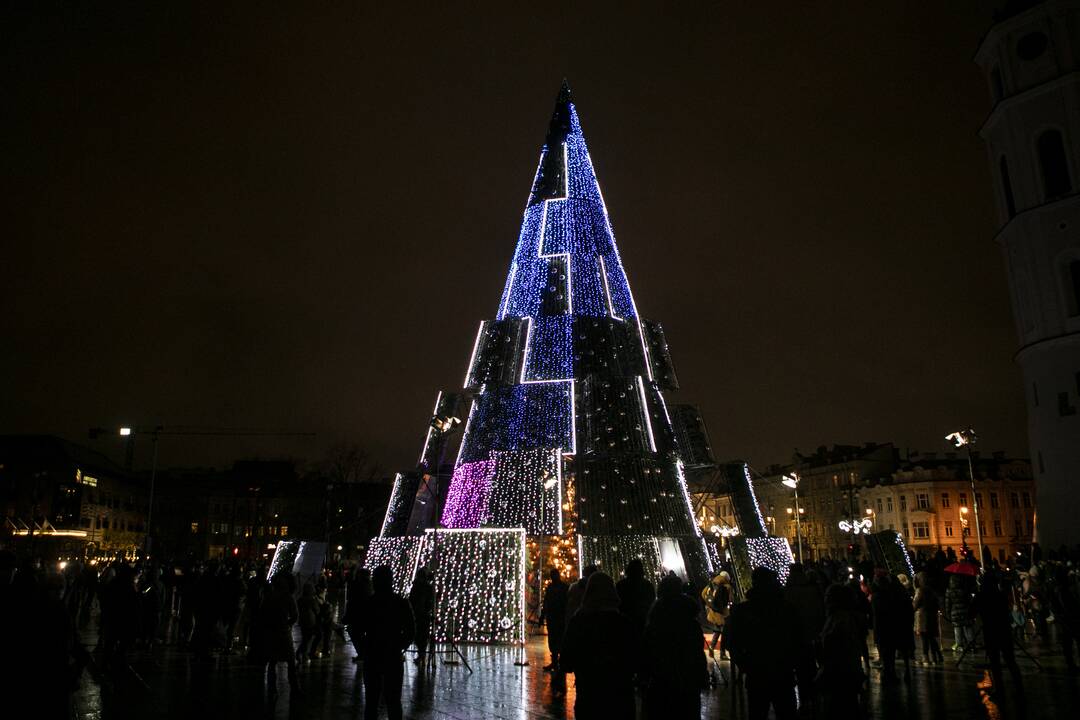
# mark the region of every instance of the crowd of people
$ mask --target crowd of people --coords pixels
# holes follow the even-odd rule
[[[774,571],[758,567],[740,584],[724,569],[701,589],[670,573],[654,582],[639,559],[630,561],[618,578],[589,565],[572,584],[551,570],[539,617],[546,628],[551,660],[545,671],[575,675],[576,717],[634,718],[639,704],[647,718],[700,718],[702,691],[719,677],[745,685],[749,718],[795,718],[798,706],[859,717],[872,672],[886,685],[909,681],[919,653],[924,666],[942,665],[949,649],[953,660],[989,658],[991,694],[1004,689],[1003,671],[1009,669],[1014,689],[1023,691],[1014,647],[1031,636],[1058,640],[1068,671],[1076,673],[1080,615],[1080,587],[1076,559],[1058,555],[1007,569],[993,562],[970,572],[957,572],[956,558],[942,553],[915,559],[914,577],[895,575],[866,563],[817,562],[790,566],[784,584]],[[67,701],[85,667],[103,675],[124,671],[131,652],[154,653],[162,644],[181,648],[197,663],[221,655],[247,654],[242,660],[265,667],[268,693],[277,694],[277,665],[285,664],[292,695],[303,697],[302,666],[330,655],[336,637],[351,640],[365,689],[365,718],[375,718],[384,704],[391,719],[400,718],[405,650],[416,647],[415,663],[423,665],[430,649],[435,596],[427,570],[418,568],[407,597],[394,594],[391,568],[335,568],[305,579],[283,571],[268,579],[265,565],[219,562],[172,564],[74,561],[47,568],[31,563],[17,566],[13,554],[0,550],[0,616],[4,621],[3,636],[26,653],[4,653],[0,676],[59,707]],[[86,646],[80,639],[97,611],[97,642]],[[942,626],[951,626],[953,643],[942,643]],[[730,678],[725,676],[719,661],[730,659]],[[869,640],[877,651],[873,664]]]
[[[1006,569],[991,560],[984,569],[969,558],[970,570],[953,565],[961,559],[940,552],[932,557],[915,556],[915,577],[887,572],[868,563],[846,564],[836,561],[792,565],[783,584],[774,570],[754,569],[745,593],[737,593],[730,572],[720,571],[701,592],[673,575],[664,576],[654,588],[637,559],[627,565],[619,582],[592,566],[584,568],[581,578],[568,587],[554,570],[543,604],[553,672],[575,673],[577,717],[635,717],[638,698],[647,718],[700,718],[700,695],[711,679],[706,657],[729,656],[733,671],[745,685],[750,720],[767,717],[771,708],[778,720],[821,709],[828,715],[860,717],[871,674],[877,672],[884,686],[910,681],[919,650],[924,667],[945,664],[940,632],[944,624],[953,627],[952,659],[989,660],[991,682],[984,688],[989,695],[1004,691],[1003,668],[1008,668],[1016,692],[1024,692],[1014,648],[1027,634],[1048,637],[1047,614],[1051,613],[1068,672],[1076,673],[1077,631],[1080,627],[1080,585],[1075,560],[1061,555]],[[870,641],[878,652],[872,664]]]

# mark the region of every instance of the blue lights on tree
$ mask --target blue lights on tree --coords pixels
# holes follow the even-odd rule
[[[562,86],[541,153],[495,318],[480,323],[463,383],[471,401],[449,485],[442,492],[441,526],[461,530],[524,528],[537,556],[555,546],[562,555],[548,559],[563,568],[579,563],[578,553],[613,563],[644,555],[654,571],[672,570],[704,580],[711,576],[711,563],[694,520],[683,467],[663,392],[678,388],[661,326],[640,317],[615,241],[608,214],[569,89]],[[400,481],[385,528],[400,527],[392,521],[407,511],[407,485]],[[464,549],[472,536],[461,534],[456,542]]]

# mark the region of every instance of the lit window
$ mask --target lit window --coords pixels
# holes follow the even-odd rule
[[[199,524],[198,522],[193,522],[191,523],[190,524],[190,532],[193,534],[198,534]]]
[[[288,526],[281,526],[280,531],[280,535],[285,537],[288,533]]]

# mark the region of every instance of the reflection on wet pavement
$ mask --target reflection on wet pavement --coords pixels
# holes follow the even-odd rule
[[[106,720],[122,717],[218,718],[223,717],[302,718],[360,718],[364,703],[360,670],[351,660],[352,650],[336,638],[332,655],[301,667],[304,697],[291,697],[284,667],[278,667],[276,697],[268,691],[264,672],[239,655],[221,655],[201,663],[177,648],[163,647],[153,655],[133,654],[130,670],[105,679],[85,675],[75,701],[79,717]],[[462,665],[445,665],[449,655],[440,656],[435,667],[418,668],[408,661],[403,696],[406,718],[502,718],[521,720],[573,717],[574,676],[561,677],[541,670],[547,659],[543,637],[534,637],[523,653],[530,663],[524,667],[515,666],[519,649],[481,645],[461,648],[473,670],[472,674]],[[1072,717],[1080,706],[1080,682],[1065,672],[1061,656],[1048,653],[1040,658],[1046,668],[1038,673],[1032,664],[1021,662],[1026,692],[1020,694],[1006,678],[1004,691],[993,696],[978,686],[988,684],[985,670],[970,664],[958,669],[948,658],[945,666],[913,666],[911,680],[884,687],[875,677],[870,686],[867,718],[1029,718]],[[745,696],[736,685],[721,683],[703,694],[703,718],[745,718]],[[730,680],[730,669],[726,660],[719,665]]]

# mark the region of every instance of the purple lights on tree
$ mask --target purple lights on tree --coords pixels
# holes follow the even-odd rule
[[[442,523],[445,527],[462,529],[480,527],[486,510],[492,482],[495,474],[496,464],[494,460],[481,460],[461,464],[455,469],[442,516]]]

